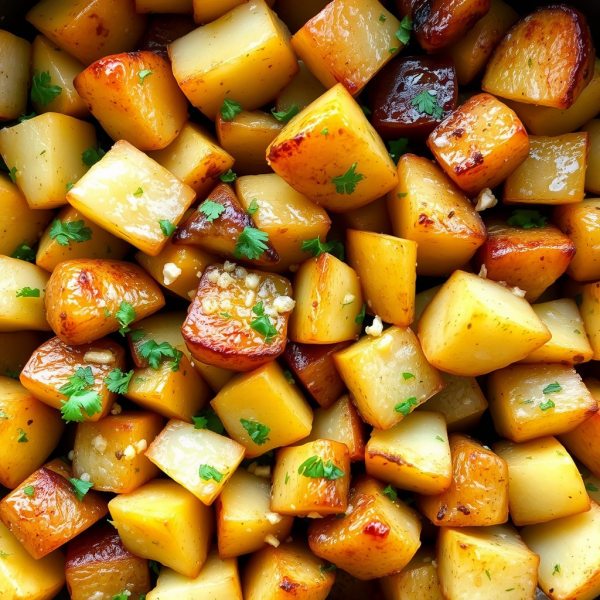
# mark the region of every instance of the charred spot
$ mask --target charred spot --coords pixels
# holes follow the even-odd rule
[[[279,585],[280,589],[284,590],[284,591],[289,593],[296,594],[296,590],[300,587],[299,583],[291,581],[287,576],[284,576],[281,583]]]
[[[483,156],[480,151],[476,151],[471,154],[471,156],[460,163],[454,167],[454,171],[457,175],[461,175],[478,166],[483,164],[484,160]]]
[[[390,463],[401,465],[405,465],[408,467],[412,467],[413,465],[407,462],[400,457],[382,452],[374,451],[370,450],[369,453],[370,458],[378,457],[382,458]]]
[[[463,505],[459,505],[461,506],[458,506],[458,510],[464,514],[465,515],[469,515],[470,513],[470,509]]]
[[[65,312],[64,311],[60,313],[60,319],[62,320],[66,320],[67,318],[67,316]]]
[[[447,511],[447,505],[443,505],[438,512],[436,516],[436,518],[438,521],[443,519]]]
[[[583,362],[584,360],[584,356],[579,354],[574,356],[573,359],[574,364],[578,364]]]
[[[455,211],[452,210],[448,215],[448,218],[452,218],[454,216],[455,212]]]
[[[116,456],[117,460],[121,460],[122,456],[123,458],[124,452],[120,450],[115,452],[115,458]]]
[[[278,145],[271,147],[268,157],[268,162],[276,162],[281,159],[288,158],[294,155],[306,137],[302,132],[294,137]]]
[[[433,224],[434,222],[428,215],[424,214],[420,214],[418,219],[418,223],[422,225],[422,224],[429,225]]]
[[[463,128],[456,128],[451,134],[453,137],[460,138],[464,135],[465,131],[465,129]]]
[[[28,420],[27,423],[27,425],[31,425],[33,422],[33,420]]]
[[[379,521],[371,521],[364,526],[363,531],[364,534],[384,539],[389,535],[390,530],[389,526]]]
[[[467,547],[468,546],[462,543],[460,543],[459,546],[462,549],[466,549]]]

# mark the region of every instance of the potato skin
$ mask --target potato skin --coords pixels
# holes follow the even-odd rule
[[[91,342],[119,329],[121,324],[112,316],[106,316],[105,309],[112,315],[118,310],[121,302],[128,302],[136,311],[135,322],[163,308],[165,301],[157,283],[140,267],[131,263],[100,259],[79,259],[61,263],[54,269],[46,288],[46,308],[48,322],[59,338],[67,344],[77,345]]]

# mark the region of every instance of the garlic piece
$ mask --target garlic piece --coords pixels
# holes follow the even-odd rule
[[[112,351],[108,350],[93,349],[86,352],[84,356],[84,362],[88,363],[99,364],[111,364],[115,362],[116,358]]]
[[[163,268],[163,282],[165,286],[171,285],[181,275],[182,271],[178,266],[171,262],[165,264]]]
[[[375,316],[372,325],[365,328],[365,334],[375,337],[379,337],[383,330],[383,324],[381,319],[379,316]]]

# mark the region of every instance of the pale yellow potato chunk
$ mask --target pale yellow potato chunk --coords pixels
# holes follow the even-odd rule
[[[82,161],[82,153],[97,146],[95,129],[91,124],[60,113],[46,113],[0,131],[0,152],[9,169],[16,169],[15,173],[16,183],[25,196],[30,207],[37,209],[50,209],[67,204],[68,184],[72,184],[79,180],[89,169]]]
[[[276,100],[276,112],[286,112],[295,104],[301,111],[314,101],[326,91],[325,87],[312,73],[303,61],[299,61],[299,72],[290,83],[278,96]],[[281,16],[280,8],[278,4],[278,14]]]
[[[585,185],[585,190],[596,195],[600,194],[600,119],[593,119],[586,124],[581,130],[589,134],[589,147]]]
[[[256,109],[273,100],[298,72],[298,63],[291,46],[287,29],[277,16],[263,0],[254,0],[241,4],[215,21],[199,28],[173,42],[168,49],[175,78],[189,101],[214,121],[226,97],[238,101],[247,110]],[[225,45],[221,40],[229,40]]]
[[[415,315],[413,323],[410,326],[415,333],[418,333],[418,323],[422,314],[427,306],[435,296],[442,286],[443,285],[439,285],[416,294],[415,299]]]
[[[9,120],[17,118],[26,111],[29,79],[29,65],[31,60],[32,48],[30,42],[7,31],[0,30],[0,71],[3,75],[0,84],[0,121]]]
[[[169,240],[161,228],[161,220],[176,226],[194,200],[196,195],[194,191],[161,166],[126,141],[120,139],[112,148],[68,193],[67,198],[71,205],[106,230],[152,256],[157,256]]]
[[[215,20],[224,15],[244,2],[246,0],[192,0],[194,19],[196,23],[208,23]],[[266,0],[266,2],[269,6],[273,5],[274,0]],[[165,12],[172,12],[171,9]]]
[[[348,212],[333,214],[334,223],[339,225],[345,229],[352,229],[360,231],[365,231],[389,235],[393,234],[386,202],[386,197],[382,196],[366,205]]]
[[[525,357],[551,339],[549,330],[535,313],[526,300],[515,295],[508,289],[494,282],[463,271],[455,271],[427,306],[420,318],[418,327],[420,340],[427,360],[441,370],[457,375],[478,376],[506,366]]]
[[[591,283],[581,286],[576,298],[584,325],[592,348],[594,352],[593,360],[600,360],[600,306],[597,305],[600,303],[600,282]]]

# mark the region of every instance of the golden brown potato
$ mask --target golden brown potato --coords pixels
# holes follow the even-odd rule
[[[334,227],[339,224],[342,229],[352,229],[360,231],[366,231],[388,235],[392,235],[392,228],[386,202],[386,197],[383,196],[362,207],[349,211],[332,215]]]
[[[519,21],[505,36],[497,47],[487,66],[482,85],[484,91],[519,102],[559,108],[568,108],[574,103],[593,76],[595,54],[590,31],[584,16],[575,9],[562,4],[539,8]],[[560,55],[560,61],[555,60]]]
[[[0,120],[5,121],[17,118],[26,111],[29,79],[29,65],[31,60],[32,50],[30,42],[7,31],[0,30],[0,68],[4,76],[0,85]]]
[[[437,496],[415,495],[416,507],[436,525],[446,527],[485,526],[502,524],[508,520],[508,494],[509,478],[507,463],[501,458],[472,438],[463,434],[453,433],[449,438],[452,461],[452,482],[447,491]]]
[[[326,90],[322,83],[315,77],[303,61],[299,60],[299,72],[290,83],[277,97],[275,107],[277,112],[286,112],[295,104],[301,111],[323,94]],[[276,8],[281,19],[282,18],[281,5],[281,1]]]
[[[244,2],[244,0],[185,0],[193,5],[194,22],[201,24],[209,23],[224,15]],[[158,0],[164,2],[168,10],[164,12],[171,12],[172,4],[171,0]],[[265,0],[269,7],[273,5],[274,0]],[[178,0],[179,3],[184,0]],[[157,0],[150,0],[156,2]]]
[[[600,195],[600,119],[592,119],[581,129],[589,134],[589,147],[585,185],[586,191],[590,192],[597,196]],[[600,59],[599,61],[598,85],[600,89]],[[600,97],[599,93],[596,97]]]
[[[578,305],[588,338],[594,352],[593,360],[600,360],[600,311],[597,306],[600,302],[600,282],[585,284],[575,284],[576,291],[568,295],[574,298]]]

